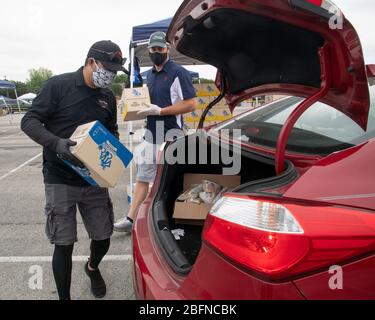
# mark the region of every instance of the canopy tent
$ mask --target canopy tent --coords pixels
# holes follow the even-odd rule
[[[198,72],[196,72],[188,70],[193,80],[199,79],[200,76]],[[151,70],[151,69],[141,73],[142,78],[144,83],[148,82],[147,81],[147,76],[148,72],[152,71]]]
[[[15,84],[11,82],[4,80],[0,80],[0,89],[8,89],[15,90],[16,88]]]
[[[133,27],[132,38],[130,45],[131,52],[130,57],[131,80],[132,78],[131,85],[133,85],[134,81],[134,69],[135,57],[138,59],[139,67],[149,67],[153,65],[149,57],[148,47],[148,41],[151,34],[157,31],[162,31],[166,33],[168,31],[172,18],[169,18],[164,20],[159,21],[149,24],[141,25]],[[170,56],[172,60],[179,64],[184,65],[201,65],[205,63],[199,61],[183,55],[175,50],[175,48],[171,48]]]
[[[16,98],[19,111],[21,114],[21,108],[19,103],[17,94],[16,85],[13,83],[6,80],[0,80],[0,89],[14,90]],[[2,98],[2,100],[7,107],[7,104],[5,98]]]

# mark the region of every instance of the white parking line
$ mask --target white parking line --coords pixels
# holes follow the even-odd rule
[[[0,257],[0,263],[43,263],[52,262],[53,257],[49,257],[47,256],[43,257],[39,257],[35,256],[36,257]],[[112,255],[114,256],[106,256],[103,260],[103,261],[110,262],[115,262],[132,261],[133,257],[130,255],[120,255],[116,256]],[[74,256],[73,258],[73,262],[87,262],[88,260],[88,256]]]
[[[4,180],[6,178],[15,173],[29,164],[39,158],[42,154],[41,152],[40,154],[39,154],[31,159],[22,164],[18,167],[12,170],[6,174],[0,177],[0,181]]]
[[[7,139],[15,137],[20,135],[24,133],[22,132],[17,132],[19,133],[15,133],[11,135],[3,137],[0,137],[0,138],[5,139]]]

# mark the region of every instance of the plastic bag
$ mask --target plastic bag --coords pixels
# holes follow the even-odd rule
[[[177,201],[182,202],[193,202],[199,201],[199,195],[201,191],[202,193],[203,187],[202,185],[195,185],[186,191],[181,195],[179,197],[177,200]]]
[[[177,202],[183,202],[199,204],[205,203],[208,204],[214,204],[217,197],[223,189],[223,187],[211,181],[203,180],[202,184],[198,185],[194,185],[177,198]]]
[[[211,181],[205,180],[203,180],[203,191],[207,193],[215,193],[217,194],[222,188],[223,187]]]
[[[220,192],[223,188],[223,187],[211,181],[205,180],[204,179],[202,186],[203,186],[203,190],[199,195],[200,198],[204,203],[209,204],[213,204],[215,199]]]

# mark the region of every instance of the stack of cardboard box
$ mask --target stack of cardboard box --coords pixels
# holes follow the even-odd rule
[[[148,107],[145,105],[150,103],[150,95],[147,87],[141,87],[143,88],[124,89],[121,100],[123,109],[121,110],[124,121],[132,121],[143,120],[144,118],[139,116],[138,112],[146,109]],[[187,128],[191,129],[195,129],[197,128],[202,115],[207,106],[217,98],[220,93],[215,84],[195,84],[194,87],[196,91],[198,101],[198,105],[195,111],[184,115],[184,123]],[[232,118],[232,114],[224,99],[222,99],[215,107],[211,109],[206,118],[205,126],[211,126]]]
[[[198,105],[196,111],[185,115],[184,118],[184,122],[187,127],[191,129],[196,129],[198,125],[203,112],[211,102],[212,102],[218,97],[220,93],[218,89],[215,84],[195,84],[194,87],[196,91],[198,101]],[[227,120],[233,118],[229,108],[224,99],[212,108],[206,117],[205,126],[211,126],[216,124]]]

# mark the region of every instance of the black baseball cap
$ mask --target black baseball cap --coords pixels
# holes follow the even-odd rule
[[[122,71],[127,74],[130,73],[125,69],[124,65],[126,61],[126,58],[123,58],[122,51],[118,45],[109,40],[104,40],[106,41],[102,41],[96,42],[90,49],[87,58],[93,58],[101,62],[106,69],[113,72]]]

